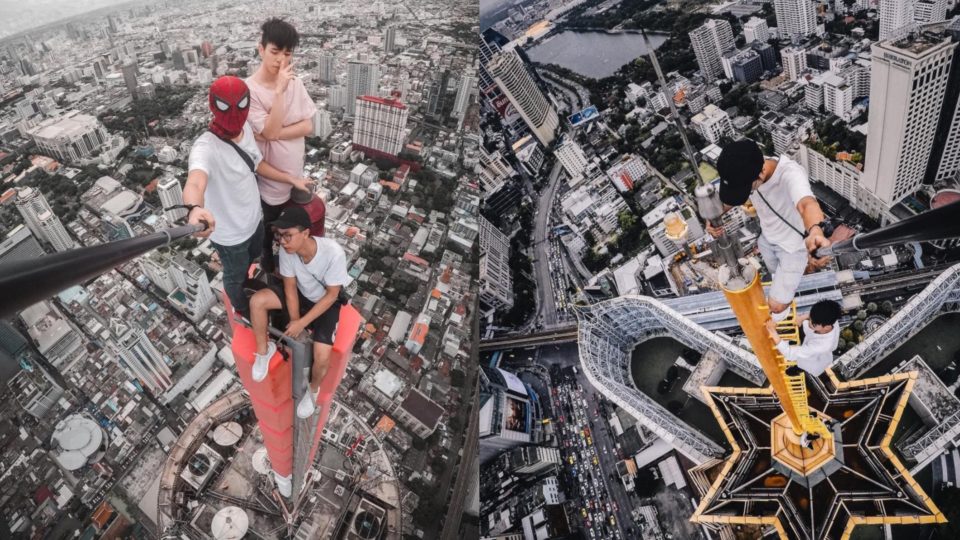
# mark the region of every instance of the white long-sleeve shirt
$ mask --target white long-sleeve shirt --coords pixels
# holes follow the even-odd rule
[[[800,369],[814,376],[820,376],[833,362],[833,352],[838,346],[840,332],[839,325],[835,323],[831,331],[825,334],[819,334],[813,331],[808,319],[803,321],[804,338],[801,345],[792,345],[785,341],[781,341],[777,344],[777,348],[786,359],[796,363]]]

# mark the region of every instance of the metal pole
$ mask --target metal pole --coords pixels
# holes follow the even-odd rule
[[[817,258],[899,245],[917,241],[933,241],[960,238],[960,219],[957,219],[957,214],[960,210],[960,200],[906,219],[870,232],[858,234],[852,238],[838,242],[826,248],[820,248],[813,255]]]
[[[99,245],[79,248],[31,259],[14,261],[0,264],[0,317],[8,316],[20,310],[50,297],[67,288],[81,283],[151,250],[171,243],[176,240],[206,229],[204,225],[184,225],[163,230],[146,236],[126,239]]]
[[[645,30],[641,28],[641,32],[651,60],[661,87],[661,92],[666,99],[671,113],[671,117],[681,137],[687,157],[690,162],[694,175],[697,180],[698,186],[702,186],[704,183],[699,171],[699,167],[695,158],[695,152],[691,146],[686,134],[685,127],[677,111],[672,96],[666,95],[667,85],[654,50]]]

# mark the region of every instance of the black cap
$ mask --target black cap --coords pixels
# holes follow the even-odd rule
[[[759,176],[764,164],[764,158],[761,149],[753,140],[744,139],[727,144],[722,150],[717,162],[717,168],[721,178],[719,194],[720,200],[725,204],[732,206],[742,205],[747,201],[752,190],[752,184]]]
[[[299,206],[292,206],[283,209],[278,218],[269,225],[279,229],[286,229],[296,227],[308,230],[311,228],[311,223],[310,218],[306,210]]]

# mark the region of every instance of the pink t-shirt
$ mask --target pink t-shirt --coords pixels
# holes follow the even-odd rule
[[[265,161],[283,172],[297,176],[302,176],[304,163],[305,139],[301,137],[297,139],[269,141],[257,141]],[[300,79],[293,79],[289,84],[284,94],[286,101],[286,114],[281,126],[285,127],[307,119],[313,120],[317,109]],[[256,133],[262,132],[276,95],[274,90],[263,86],[251,77],[247,77],[246,82],[250,91],[251,101],[248,120]],[[290,199],[291,185],[257,176],[261,199],[268,204],[273,205],[283,204]]]

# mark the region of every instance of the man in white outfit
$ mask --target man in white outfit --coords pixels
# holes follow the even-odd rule
[[[799,375],[802,370],[813,376],[820,376],[833,362],[833,351],[837,348],[839,341],[840,329],[837,323],[841,314],[841,307],[837,302],[826,300],[815,303],[808,315],[802,315],[799,320],[803,338],[801,344],[793,345],[781,339],[776,330],[773,320],[767,322],[767,329],[777,348],[786,360],[798,364],[787,369],[787,375],[794,376]]]
[[[756,210],[762,231],[758,243],[762,259],[772,277],[767,299],[771,317],[778,322],[786,317],[801,278],[808,264],[809,255],[818,248],[830,246],[825,229],[831,229],[810,187],[808,175],[801,165],[784,155],[779,158],[765,158],[755,142],[745,139],[725,145],[717,162],[717,168],[721,178],[719,193],[725,211],[750,201]],[[828,258],[810,259],[812,266],[819,268],[827,264]],[[723,230],[707,223],[707,231],[716,238]]]

